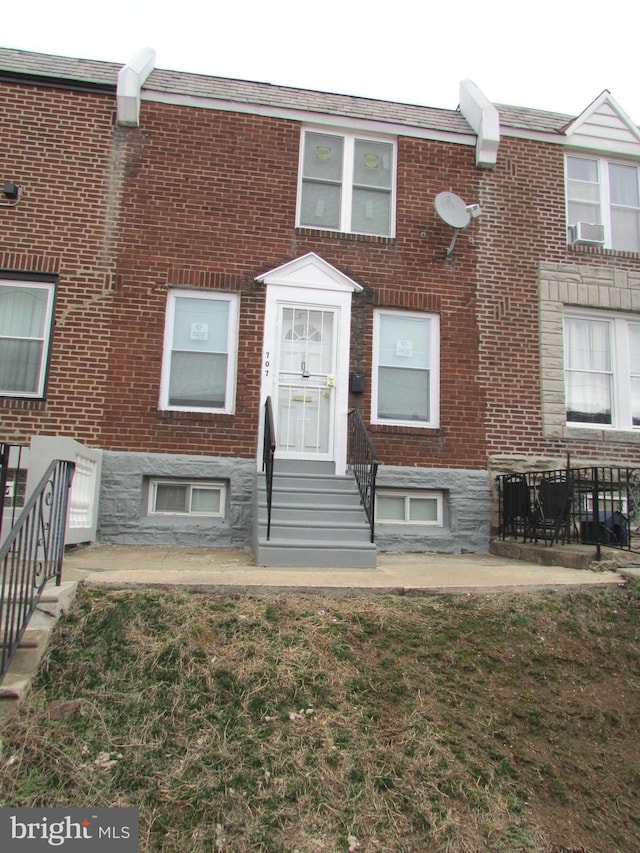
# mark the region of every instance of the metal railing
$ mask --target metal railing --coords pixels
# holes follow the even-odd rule
[[[504,540],[507,536],[532,541],[544,540],[545,544],[552,545],[557,542],[596,545],[596,558],[600,559],[602,546],[628,550],[640,550],[640,469],[609,466],[591,466],[576,468],[568,467],[562,469],[498,475],[499,536]]]
[[[26,482],[26,469],[23,465],[23,453],[27,447],[23,445],[16,445],[0,442],[0,543],[2,539],[3,521],[7,515],[10,527],[14,524],[24,493],[24,489]]]
[[[362,418],[358,409],[351,409],[348,414],[348,448],[347,461],[349,470],[353,471],[359,490],[363,507],[369,523],[371,534],[370,542],[374,543],[376,478],[379,463]]]
[[[55,578],[56,584],[60,585],[68,501],[75,463],[59,460],[53,462],[27,502],[0,549],[0,570],[2,574],[0,593],[0,680],[4,677],[30,619],[38,604],[44,587],[48,581]]]
[[[270,537],[273,485],[274,461],[275,456],[276,444],[273,411],[271,398],[267,397],[264,407],[263,453],[262,469],[265,473],[266,492],[267,504],[267,541]]]

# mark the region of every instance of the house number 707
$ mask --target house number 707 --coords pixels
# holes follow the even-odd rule
[[[270,353],[265,351],[264,368],[265,372],[264,373],[265,377],[269,376],[270,360]]]

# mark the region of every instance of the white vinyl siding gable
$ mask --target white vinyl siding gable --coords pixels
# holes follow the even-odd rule
[[[9,280],[0,280],[0,396],[40,399],[44,397],[46,376],[52,326],[54,284]]]
[[[238,314],[238,297],[194,291],[177,291],[170,291],[168,298],[160,402],[160,409],[230,413],[234,410]]]
[[[395,145],[394,141],[371,139],[350,134],[337,134],[305,129],[302,135],[298,207],[298,226],[367,235],[394,236]]]

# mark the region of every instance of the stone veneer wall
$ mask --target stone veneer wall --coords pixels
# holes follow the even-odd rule
[[[198,456],[104,451],[103,459],[98,536],[98,541],[126,545],[177,545],[199,547],[249,547],[251,542],[256,482],[255,460]],[[224,519],[199,516],[173,516],[149,515],[147,507],[149,481],[154,478],[225,481],[227,485],[227,503]]]
[[[489,521],[490,509],[489,480],[487,471],[463,469],[435,469],[408,467],[380,466],[377,481],[377,489],[394,488],[407,491],[416,489],[442,491],[444,498],[444,527],[436,527],[425,525],[388,524],[376,523],[375,538],[380,551],[393,552],[487,553],[489,546]]]
[[[543,433],[545,437],[553,439],[576,439],[584,441],[618,442],[622,439],[626,442],[640,444],[640,433],[567,426],[565,408],[564,381],[563,320],[565,306],[582,307],[604,310],[640,313],[640,273],[623,269],[569,264],[556,264],[541,262],[539,267],[540,333],[541,380]]]

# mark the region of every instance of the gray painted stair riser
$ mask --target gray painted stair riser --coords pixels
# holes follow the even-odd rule
[[[313,547],[291,541],[288,545],[271,539],[268,543],[262,542],[257,549],[256,560],[258,565],[266,567],[335,568],[376,568],[376,550],[374,544],[367,547],[360,546],[355,548],[337,546],[333,543],[323,547]]]

